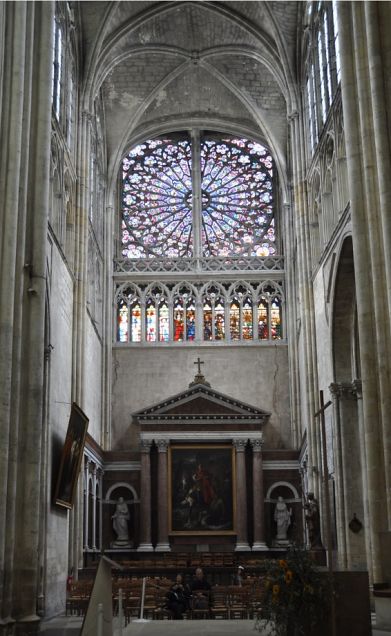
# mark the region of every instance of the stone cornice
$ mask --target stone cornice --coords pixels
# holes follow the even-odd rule
[[[119,461],[117,462],[111,462],[104,465],[105,472],[112,471],[141,471],[141,463],[137,461]]]
[[[190,431],[167,431],[163,432],[141,432],[140,434],[141,442],[149,442],[163,440],[174,442],[180,441],[187,442],[205,442],[216,441],[220,442],[225,441],[233,441],[245,439],[246,441],[249,439],[262,441],[263,435],[261,431],[257,432],[253,431],[231,431],[202,431],[198,432]]]

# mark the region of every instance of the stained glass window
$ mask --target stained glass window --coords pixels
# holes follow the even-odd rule
[[[62,59],[63,53],[62,49],[63,39],[62,28],[58,19],[56,18],[53,24],[54,37],[53,60],[52,94],[52,103],[57,120],[60,119],[61,95],[62,79]]]
[[[122,240],[123,246],[123,255],[132,258],[141,258],[157,256],[176,257],[192,255],[192,223],[191,200],[192,187],[191,172],[191,145],[187,138],[170,139],[163,138],[146,141],[132,149],[123,162]]]
[[[154,301],[150,298],[147,303],[146,310],[146,336],[147,342],[156,342],[156,309]]]
[[[225,337],[225,301],[221,295],[221,290],[216,286],[211,286],[204,297],[203,308],[203,336],[204,340],[223,340]]]
[[[253,321],[252,304],[252,299],[248,297],[244,299],[242,307],[242,335],[243,339],[247,340],[252,339],[253,331]]]
[[[230,307],[230,334],[231,340],[240,340],[240,302],[237,300],[232,300]]]
[[[141,342],[141,310],[139,302],[134,302],[131,308],[131,342]]]
[[[131,284],[130,286],[120,286],[117,293],[117,312],[116,317],[117,341],[121,343],[138,343],[145,342],[157,344],[173,342],[199,342],[203,341],[226,342],[251,341],[256,342],[283,339],[283,310],[281,282],[277,284],[268,281],[260,286],[254,283],[243,282],[234,283],[210,282],[203,285],[188,283]],[[201,313],[197,317],[198,307]]]
[[[183,341],[184,337],[184,314],[183,299],[179,298],[175,300],[174,309],[174,341]]]
[[[276,252],[273,206],[273,162],[268,150],[257,142],[213,133],[191,139],[186,134],[148,140],[132,149],[123,161],[122,218],[122,255],[129,258],[213,256],[258,256],[265,257]],[[199,152],[192,153],[192,147],[197,144]],[[200,183],[198,191],[194,191],[194,183]],[[194,159],[199,156],[200,162]]]
[[[262,299],[258,305],[258,338],[262,340],[267,340],[269,336],[268,323],[268,303]]]
[[[271,304],[271,335],[272,339],[281,339],[282,335],[281,324],[281,300],[278,298],[274,298]]]
[[[118,334],[117,338],[119,342],[128,342],[128,330],[129,312],[127,304],[122,298],[119,302],[118,317]]]

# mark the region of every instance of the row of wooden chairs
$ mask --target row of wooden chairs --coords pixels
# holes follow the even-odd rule
[[[190,598],[189,609],[186,613],[186,618],[190,619],[199,618],[214,618],[237,619],[252,618],[259,613],[262,602],[263,587],[262,582],[259,578],[251,577],[245,579],[242,586],[224,585],[216,585],[212,589],[209,607],[205,609],[197,609]],[[142,593],[142,578],[113,579],[112,597],[114,614],[118,613],[119,597],[119,590],[122,589],[122,601],[126,624],[132,619],[140,616]],[[166,607],[167,593],[173,583],[170,579],[163,577],[161,578],[147,578],[146,583],[144,601],[144,617],[152,619],[171,619],[171,613]],[[87,609],[92,587],[94,581],[80,580],[72,584],[67,597],[66,614],[84,615]]]

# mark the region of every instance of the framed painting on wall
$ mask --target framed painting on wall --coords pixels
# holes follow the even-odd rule
[[[57,505],[68,508],[72,508],[74,501],[75,493],[83,455],[85,440],[89,421],[87,417],[75,402],[73,403],[71,409],[67,432],[61,456],[59,470],[56,484],[54,500]]]
[[[235,478],[235,457],[232,445],[216,445],[199,446],[189,445],[172,445],[169,450],[169,529],[171,534],[235,534],[235,498],[234,494]]]

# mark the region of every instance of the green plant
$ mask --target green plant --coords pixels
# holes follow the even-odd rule
[[[256,622],[256,628],[262,632],[265,620],[269,623],[268,632],[280,635],[308,636],[317,633],[317,629],[329,614],[331,597],[331,587],[328,575],[319,571],[306,550],[292,549],[288,553],[285,559],[269,561],[267,567],[264,582],[264,591],[261,615]]]

